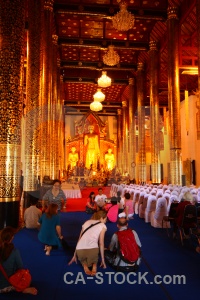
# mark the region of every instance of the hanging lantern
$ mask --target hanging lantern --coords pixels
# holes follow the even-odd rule
[[[107,87],[111,86],[111,78],[107,76],[107,72],[106,71],[102,71],[102,75],[99,79],[98,77],[98,86],[106,88]]]
[[[102,110],[103,107],[101,103],[97,101],[93,101],[90,105],[90,110],[97,112],[101,110]]]
[[[102,93],[100,88],[98,88],[96,93],[93,95],[94,101],[96,101],[101,102],[105,100],[105,95]]]

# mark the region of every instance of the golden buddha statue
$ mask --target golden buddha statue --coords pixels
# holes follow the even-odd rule
[[[89,169],[93,168],[92,169],[94,170],[98,168],[97,167],[98,160],[100,156],[99,142],[98,135],[94,133],[94,126],[90,125],[91,126],[88,126],[89,133],[85,135],[84,140],[84,145],[87,147],[86,152],[86,156],[85,167]]]
[[[105,154],[105,158],[106,166],[108,170],[112,170],[114,168],[114,164],[115,160],[114,155],[112,152],[112,150],[113,149],[109,148],[107,153]]]
[[[71,150],[70,154],[69,152],[68,161],[72,170],[74,167],[76,167],[76,165],[79,159],[79,156],[77,152],[76,151],[76,147],[72,147]]]

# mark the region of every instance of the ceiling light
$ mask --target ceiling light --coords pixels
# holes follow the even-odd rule
[[[99,79],[98,77],[98,86],[106,88],[107,87],[111,86],[111,78],[107,76],[107,72],[106,71],[102,71],[102,75]]]
[[[134,20],[134,16],[131,13],[127,11],[127,4],[126,2],[122,2],[118,5],[120,6],[120,11],[112,18],[113,26],[116,30],[121,31],[127,31],[132,28],[133,28],[135,19]]]
[[[101,110],[102,110],[103,107],[101,103],[97,101],[93,101],[90,105],[90,110],[97,112]]]
[[[105,64],[109,66],[113,66],[118,64],[120,60],[120,58],[116,51],[115,52],[114,47],[115,46],[112,45],[108,46],[108,52],[103,56],[103,60],[104,64]]]
[[[98,88],[96,93],[93,95],[94,101],[101,102],[105,100],[105,95],[101,92],[101,88]]]

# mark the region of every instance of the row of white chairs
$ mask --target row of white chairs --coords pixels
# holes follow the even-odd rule
[[[130,193],[134,208],[134,212],[139,215],[139,217],[144,219],[146,223],[150,223],[152,227],[158,228],[162,228],[163,226],[169,228],[170,226],[169,222],[162,223],[163,217],[168,216],[170,208],[172,202],[180,202],[182,198],[184,193],[189,191],[193,194],[193,198],[200,203],[200,189],[193,186],[189,187],[185,187],[174,185],[161,185],[157,186],[153,185],[148,185],[142,186],[134,184],[130,185],[125,185],[123,184],[119,185],[113,184],[111,187],[111,196],[116,196],[119,190],[122,198],[125,193]]]

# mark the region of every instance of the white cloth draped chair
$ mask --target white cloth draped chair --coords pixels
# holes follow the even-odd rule
[[[118,187],[117,192],[118,190],[121,194],[122,197],[123,185],[118,185]]]
[[[163,191],[161,190],[157,190],[156,197],[157,199],[163,196]]]
[[[124,195],[127,191],[128,192],[129,189],[126,187],[124,187],[122,191],[121,196],[124,197]]]
[[[198,203],[200,203],[200,189],[198,189],[197,196]]]
[[[167,201],[167,206],[169,204],[170,200],[171,194],[167,193],[165,193],[164,192],[163,197],[165,197]]]
[[[169,188],[167,187],[169,186],[165,185],[163,187],[163,193]]]
[[[135,214],[139,214],[139,207],[141,203],[142,203],[144,199],[144,195],[147,194],[143,191],[141,192],[139,192],[139,200],[136,202],[134,204],[135,210],[134,208]]]
[[[133,205],[135,214],[138,214],[138,205],[140,194],[140,190],[138,189],[136,189],[134,193],[133,201]]]
[[[172,202],[179,202],[179,199],[177,195],[171,195],[169,201],[167,205],[167,211],[169,214],[170,207]]]
[[[151,195],[148,197],[147,204],[144,215],[145,215],[145,221],[146,223],[151,222],[151,214],[154,210],[155,212],[156,204],[156,196],[152,195]]]
[[[151,226],[155,227],[156,228],[161,228],[163,227],[162,223],[163,219],[163,217],[167,215],[167,202],[166,198],[162,197],[160,198],[158,198],[156,204],[156,209],[151,214]],[[168,228],[170,227],[170,223],[169,222],[165,222],[164,224],[164,228],[168,227]]]
[[[147,205],[147,201],[149,196],[149,194],[145,194],[143,200],[139,206],[139,217],[141,218],[145,218],[145,210]]]
[[[129,199],[133,200],[134,198],[135,189],[130,187],[129,190],[129,191],[131,198]]]

